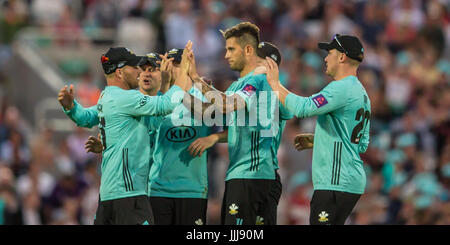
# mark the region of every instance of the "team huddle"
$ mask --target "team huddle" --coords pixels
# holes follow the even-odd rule
[[[359,153],[366,151],[369,141],[370,101],[364,88],[356,77],[356,71],[364,56],[364,50],[356,36],[336,35],[330,43],[319,43],[319,48],[328,50],[326,74],[335,79],[321,91],[309,97],[303,97],[292,94],[279,83],[278,67],[281,62],[281,54],[277,47],[270,43],[259,41],[259,27],[249,22],[242,22],[222,32],[225,42],[225,57],[231,69],[239,72],[240,78],[231,84],[225,93],[215,89],[211,82],[197,73],[193,44],[190,40],[183,49],[174,48],[164,54],[151,53],[139,57],[125,47],[111,48],[100,58],[107,84],[95,106],[86,109],[74,99],[73,86],[61,88],[58,98],[65,114],[80,127],[99,127],[100,137],[90,137],[84,146],[88,152],[102,153],[100,195],[94,225],[126,224],[159,225],[206,225],[208,189],[207,150],[217,143],[228,143],[229,163],[226,174],[221,215],[221,225],[277,225],[277,207],[282,191],[277,154],[286,122],[295,116],[300,118],[318,116],[315,134],[298,134],[294,144],[297,150],[313,148],[313,178],[314,192],[311,202],[310,224],[343,224],[364,191],[366,179]],[[223,131],[212,133],[211,126],[222,126]]]

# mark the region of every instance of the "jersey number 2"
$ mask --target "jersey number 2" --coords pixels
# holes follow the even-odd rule
[[[370,118],[370,113],[369,111],[365,111],[364,108],[361,108],[357,111],[355,119],[356,121],[360,121],[354,128],[352,132],[351,138],[351,142],[357,144],[359,144],[360,139],[362,135],[360,135],[361,130],[362,130],[369,120]]]

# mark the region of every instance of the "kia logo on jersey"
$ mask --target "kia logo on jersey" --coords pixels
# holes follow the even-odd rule
[[[194,128],[193,127],[185,126],[180,126],[176,127],[173,127],[169,129],[166,133],[166,139],[172,142],[184,142],[192,139],[195,138],[196,134],[196,132]]]
[[[319,108],[327,104],[328,102],[324,96],[320,94],[312,98],[313,101],[318,108]]]

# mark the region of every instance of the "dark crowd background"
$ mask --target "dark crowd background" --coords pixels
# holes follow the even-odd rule
[[[62,51],[71,47],[94,47],[101,44],[126,46],[140,55],[153,51],[163,53],[172,48],[182,48],[188,40],[192,40],[200,73],[212,79],[216,87],[223,91],[237,78],[237,74],[230,70],[224,59],[224,41],[219,31],[243,21],[251,21],[261,28],[261,40],[273,42],[282,52],[281,81],[289,89],[300,95],[308,96],[322,89],[331,79],[324,74],[324,51],[317,50],[318,41],[329,41],[336,33],[356,35],[362,40],[365,48],[365,58],[358,72],[358,77],[365,87],[372,102],[370,144],[367,152],[362,155],[367,175],[367,188],[346,224],[358,225],[387,224],[414,225],[450,225],[450,219],[450,55],[450,0],[369,0],[365,1],[279,0],[237,0],[223,1],[203,0],[189,1],[166,0],[0,0],[0,66],[9,62],[14,55],[14,48],[21,33],[32,30],[44,36],[34,39],[37,47]],[[36,127],[27,122],[26,116],[10,98],[8,89],[12,86],[20,87],[22,82],[10,79],[7,71],[1,71],[0,77],[0,224],[21,224],[28,225],[51,224],[92,224],[98,201],[100,156],[85,153],[84,143],[89,135],[97,135],[96,131],[82,129],[69,122],[70,130],[65,137],[56,137],[56,129],[49,127]],[[292,145],[296,133],[314,131],[315,118],[288,120],[278,154],[283,188],[283,192],[278,209],[278,224],[303,225],[309,223],[309,204],[312,194],[311,171],[312,150],[297,152]],[[91,65],[88,60],[63,57],[55,61],[59,70],[75,84],[77,100],[85,106],[94,106],[105,83],[100,71],[100,64]],[[218,224],[228,158],[227,144],[217,144],[209,153],[209,179],[208,224]]]

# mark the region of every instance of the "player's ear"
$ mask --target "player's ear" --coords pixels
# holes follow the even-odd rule
[[[245,44],[244,51],[246,56],[251,55],[254,51],[253,47],[251,46],[253,45],[248,45],[250,44],[246,45]]]
[[[339,63],[343,63],[349,58],[344,54],[346,53],[339,53],[338,59]]]
[[[123,77],[123,73],[122,69],[119,68],[115,70],[115,74],[117,78],[121,79]]]

